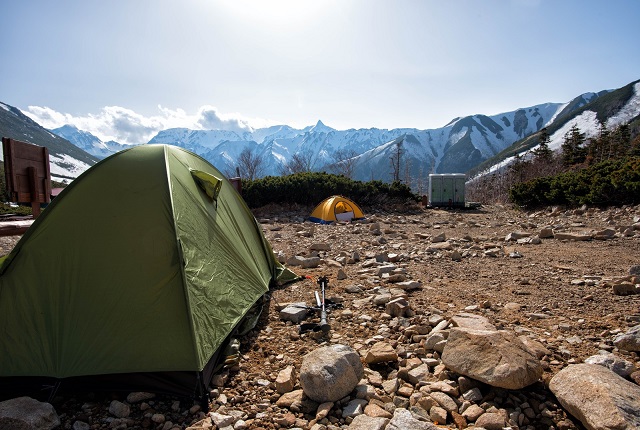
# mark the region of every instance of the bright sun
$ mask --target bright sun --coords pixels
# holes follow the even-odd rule
[[[303,24],[317,16],[325,9],[329,6],[329,2],[325,1],[293,0],[226,0],[219,3],[232,17],[251,23],[260,23],[265,26],[269,26],[287,24]]]

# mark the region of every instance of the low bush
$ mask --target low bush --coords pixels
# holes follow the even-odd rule
[[[510,200],[519,206],[531,208],[553,205],[579,206],[584,204],[596,206],[614,206],[640,203],[640,157],[627,157],[625,158],[605,161],[580,170],[567,172],[554,176],[538,178],[515,185],[509,191]]]
[[[243,197],[250,208],[256,208],[272,204],[286,204],[315,205],[331,195],[341,195],[351,199],[360,205],[366,206],[389,205],[401,204],[408,201],[417,202],[419,197],[412,193],[409,187],[399,182],[395,182],[390,184],[379,181],[362,182],[352,180],[344,176],[318,172],[309,172],[282,176],[270,176],[254,180],[242,180],[242,190]]]

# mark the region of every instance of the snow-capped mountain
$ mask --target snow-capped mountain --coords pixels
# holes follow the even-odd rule
[[[562,105],[558,113],[546,126],[550,139],[549,148],[555,151],[560,151],[566,135],[575,124],[586,139],[596,137],[600,132],[602,122],[609,131],[624,123],[637,123],[640,118],[640,81],[636,81],[616,90],[604,91],[597,93],[588,93],[578,97],[569,103]],[[508,151],[504,151],[497,156],[488,159],[477,166],[472,173],[476,175],[493,172],[507,166],[513,161],[515,154],[526,159],[538,145],[538,136],[532,134],[516,142]]]
[[[53,133],[68,140],[76,146],[99,159],[103,159],[130,146],[124,145],[114,141],[110,141],[104,142],[92,134],[88,132],[80,130],[74,126],[68,124],[58,128],[50,130]]]
[[[388,181],[393,176],[389,158],[396,149],[400,138],[402,149],[401,177],[427,175],[431,172],[464,172],[498,153],[518,140],[538,131],[563,109],[568,104],[548,103],[492,116],[477,115],[456,119],[442,128],[430,130],[408,129],[360,129],[336,130],[319,121],[313,126],[301,130],[282,125],[240,134],[218,130],[201,130],[173,129],[161,131],[148,143],[169,143],[184,147],[199,154],[223,171],[228,172],[235,171],[237,156],[245,148],[258,152],[263,164],[263,175],[279,175],[294,154],[300,154],[309,159],[313,170],[332,171],[339,151],[356,155],[354,179]]]
[[[251,150],[262,161],[261,176],[282,174],[295,155],[307,160],[312,170],[341,173],[335,164],[347,154],[352,162],[354,179],[391,181],[394,170],[390,161],[400,152],[401,156],[400,166],[396,168],[401,179],[414,185],[426,179],[429,173],[468,173],[492,169],[509,162],[509,156],[535,148],[540,129],[546,128],[551,136],[551,149],[558,149],[567,130],[576,124],[587,137],[594,136],[598,131],[600,121],[605,121],[610,128],[620,123],[638,120],[640,113],[640,83],[634,82],[622,88],[583,94],[566,103],[547,103],[493,115],[478,114],[455,119],[441,128],[424,130],[412,128],[392,129],[358,129],[336,130],[319,121],[315,124],[301,129],[280,125],[249,131],[172,129],[162,130],[147,143],[164,143],[183,147],[202,156],[227,175],[235,175],[238,159],[243,150]],[[89,133],[68,125],[55,130],[55,134],[45,130],[15,108],[0,103],[0,132],[8,136],[50,147],[52,162],[52,172],[67,168],[65,176],[73,178],[101,158],[128,147],[115,142],[104,142]],[[13,129],[39,128],[38,132],[23,133],[5,132],[7,122],[12,124]],[[63,150],[58,148],[61,141],[71,144]],[[81,167],[78,160],[85,160]]]
[[[47,130],[22,113],[19,109],[0,102],[0,136],[47,147],[49,152],[51,176],[53,180],[70,182],[98,161],[95,157],[87,153],[63,138]]]

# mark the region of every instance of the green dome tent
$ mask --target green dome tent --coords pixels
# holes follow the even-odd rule
[[[35,221],[0,267],[0,385],[6,388],[11,382],[33,382],[37,385],[60,384],[95,386],[103,384],[112,389],[135,389],[184,395],[196,398],[205,396],[221,348],[249,311],[277,281],[293,281],[296,276],[278,263],[257,222],[242,199],[220,172],[202,158],[178,147],[163,145],[141,145],[115,154],[90,168],[64,190]]]

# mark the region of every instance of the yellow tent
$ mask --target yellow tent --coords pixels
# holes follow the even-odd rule
[[[364,215],[361,209],[351,200],[342,196],[336,195],[327,198],[320,203],[312,212],[309,219],[311,221],[323,224],[327,224],[338,221],[348,221],[364,219]]]

